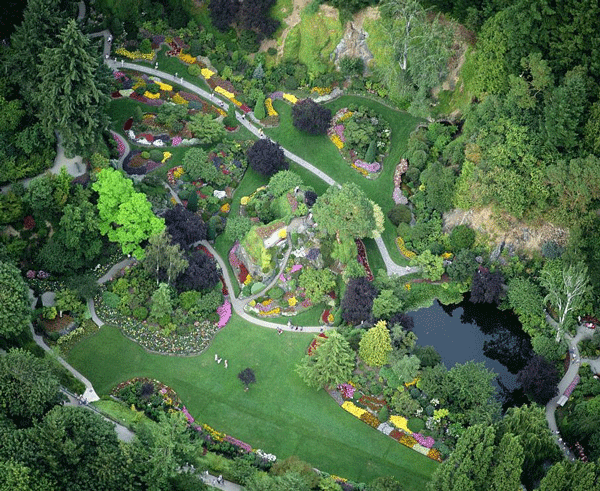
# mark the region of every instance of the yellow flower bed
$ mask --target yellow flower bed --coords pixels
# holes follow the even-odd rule
[[[332,134],[330,137],[330,139],[335,146],[340,150],[344,147],[344,141],[343,143],[337,134]]]
[[[293,104],[295,104],[298,102],[298,98],[292,94],[283,93],[283,99],[287,100],[288,101]]]
[[[141,59],[150,61],[154,59],[154,52],[148,53],[143,53],[137,50],[132,52],[121,47],[116,49],[115,53],[126,57],[132,59]]]
[[[170,85],[159,81],[155,81],[155,82],[158,86],[159,84],[160,90],[169,92],[173,90],[173,86]]]
[[[189,102],[177,93],[172,97],[172,101],[176,104],[181,105],[185,105],[189,104]]]
[[[328,323],[332,323],[334,320],[334,315],[330,313],[327,318]]]
[[[314,87],[311,89],[311,93],[314,92],[318,93],[321,96],[331,93],[332,89],[332,87]]]
[[[217,108],[218,113],[223,116],[227,116],[227,112],[220,108]]]
[[[221,206],[220,211],[224,213],[229,213],[230,209],[230,204],[228,203],[226,203]]]
[[[226,90],[220,86],[216,86],[214,90],[216,92],[223,95],[224,96],[229,99],[231,99],[235,97],[235,94]]]
[[[239,107],[241,107],[242,104],[243,103],[234,98],[232,98],[230,99],[232,103]]]
[[[179,166],[175,168],[173,172],[173,177],[174,175],[175,179],[179,179],[185,172],[182,166]]]
[[[172,157],[172,153],[167,151],[163,153],[163,158],[161,162],[164,163],[170,158]]]
[[[419,377],[415,377],[411,382],[404,384],[408,387],[415,385],[416,385],[419,380]]]
[[[288,305],[292,307],[296,305],[298,301],[297,300],[295,296],[288,298]]]
[[[449,259],[453,257],[453,254],[449,252],[445,252],[440,256],[444,259]]]
[[[273,315],[277,315],[281,313],[280,307],[277,307],[275,308],[265,312],[260,311],[259,314],[259,315],[266,316]]]
[[[338,122],[342,122],[348,119],[352,116],[353,112],[352,111],[348,111],[338,118]]]
[[[270,97],[265,100],[265,108],[266,106],[268,116],[278,116],[278,115],[277,111],[273,108],[272,101],[272,100]]]
[[[402,254],[409,259],[416,257],[415,253],[407,249],[404,244],[404,239],[403,241],[402,237],[398,237],[397,236],[396,241],[397,246]]]
[[[248,203],[250,198],[247,196],[243,196],[240,201],[240,202],[242,206],[246,206]]]
[[[342,404],[342,408],[356,417],[360,419],[362,415],[366,413],[367,411],[363,409],[358,407],[351,402],[350,401],[346,401]]]
[[[201,74],[204,78],[208,80],[209,79],[216,73],[207,68],[202,68],[201,70]]]
[[[331,474],[330,477],[335,480],[338,481],[343,482],[347,482],[347,479],[345,478],[340,477],[336,475]]]
[[[160,93],[158,93],[154,94],[147,91],[145,91],[144,96],[150,99],[157,99],[160,97]]]
[[[272,299],[268,299],[263,301],[260,303],[264,306],[267,306],[271,304],[273,300]]]
[[[250,274],[248,274],[244,282],[244,285],[247,285],[251,283],[252,282],[252,278]]]
[[[356,166],[353,162],[352,167],[359,172],[364,176],[366,177],[369,174],[367,170],[357,166]]]
[[[203,424],[202,426],[204,430],[208,432],[214,440],[219,441],[223,441],[225,434],[217,431],[208,425],[207,424]]]
[[[196,57],[193,56],[188,54],[180,53],[178,56],[179,59],[184,62],[188,64],[194,64],[197,60],[196,61]]]
[[[401,416],[397,415],[393,415],[391,416],[390,417],[390,422],[397,428],[403,431],[408,434],[412,434],[412,431],[408,429],[407,424],[407,419]]]
[[[279,238],[283,239],[287,237],[287,230],[284,228],[278,232],[278,234]]]

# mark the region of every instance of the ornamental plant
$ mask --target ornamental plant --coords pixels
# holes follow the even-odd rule
[[[381,367],[387,363],[388,357],[392,350],[391,340],[389,332],[386,326],[386,321],[379,321],[376,325],[367,331],[360,341],[359,350],[359,356],[367,365],[375,367]]]

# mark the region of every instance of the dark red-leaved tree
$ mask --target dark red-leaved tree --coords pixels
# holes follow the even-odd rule
[[[195,290],[197,291],[208,290],[214,287],[220,280],[215,260],[204,253],[200,251],[195,251],[187,257],[188,263],[188,267],[177,279],[177,287],[179,291]]]
[[[354,325],[370,319],[372,315],[373,300],[377,295],[377,289],[364,277],[350,279],[347,288],[341,304],[342,310],[342,318],[347,322]]]
[[[259,139],[248,149],[247,154],[248,161],[253,170],[262,175],[268,177],[282,170],[288,170],[289,164],[285,159],[283,150],[279,144],[266,139]]]
[[[470,300],[475,303],[494,303],[498,304],[504,295],[503,285],[504,281],[502,274],[499,272],[490,272],[487,268],[480,266],[473,276],[471,294]]]
[[[526,395],[533,401],[541,405],[545,405],[554,397],[558,394],[559,373],[555,366],[539,355],[533,357],[523,369],[518,374],[518,380],[521,384]]]
[[[292,107],[293,124],[298,130],[306,132],[312,135],[321,135],[326,133],[331,121],[331,110],[322,106],[309,98],[300,101]]]
[[[207,226],[199,216],[180,205],[178,205],[174,208],[166,211],[164,217],[168,232],[171,236],[174,243],[179,244],[182,250],[186,250],[190,248],[192,244],[198,241],[207,239]]]
[[[397,312],[392,315],[389,320],[387,324],[388,328],[390,328],[394,325],[400,325],[404,329],[408,331],[414,331],[414,318],[411,316],[401,312]]]

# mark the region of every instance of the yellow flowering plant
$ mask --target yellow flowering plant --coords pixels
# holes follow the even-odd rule
[[[401,430],[410,435],[412,432],[409,428],[408,430],[407,424],[408,420],[405,418],[401,416],[397,415],[392,415],[389,420],[395,427]]]
[[[282,98],[293,104],[295,104],[298,102],[298,98],[295,95],[291,94],[284,93]]]
[[[344,147],[344,144],[337,134],[332,134],[331,136],[330,134],[330,139],[335,146],[340,150]]]
[[[204,78],[208,80],[209,79],[216,73],[207,68],[202,68],[201,70],[201,74]]]
[[[288,299],[288,305],[292,307],[294,307],[298,302],[296,297],[294,296],[293,296]]]
[[[235,94],[226,90],[220,86],[216,86],[218,87],[215,87],[214,91],[224,96],[229,99],[231,99],[235,97]]]
[[[360,418],[363,414],[367,412],[367,411],[354,405],[351,401],[346,401],[342,404],[342,408],[351,414],[360,419]]]
[[[265,100],[265,108],[266,106],[268,116],[278,116],[278,115],[277,111],[273,108],[272,100],[270,97]]]
[[[194,64],[196,61],[196,57],[193,56],[188,54],[180,53],[178,56],[179,59],[185,63],[190,64]]]
[[[189,104],[189,101],[188,101],[182,97],[179,93],[176,93],[172,98],[172,102],[179,105],[185,105]]]
[[[164,163],[170,158],[172,157],[172,153],[167,151],[163,153],[163,158],[161,162]]]
[[[158,93],[154,94],[149,92],[150,91],[145,91],[144,96],[145,97],[146,97],[149,99],[157,99],[160,97],[160,93]]]

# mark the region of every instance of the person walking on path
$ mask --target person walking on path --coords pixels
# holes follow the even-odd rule
[[[228,362],[226,358],[224,361],[224,365],[227,370],[228,367]]]

